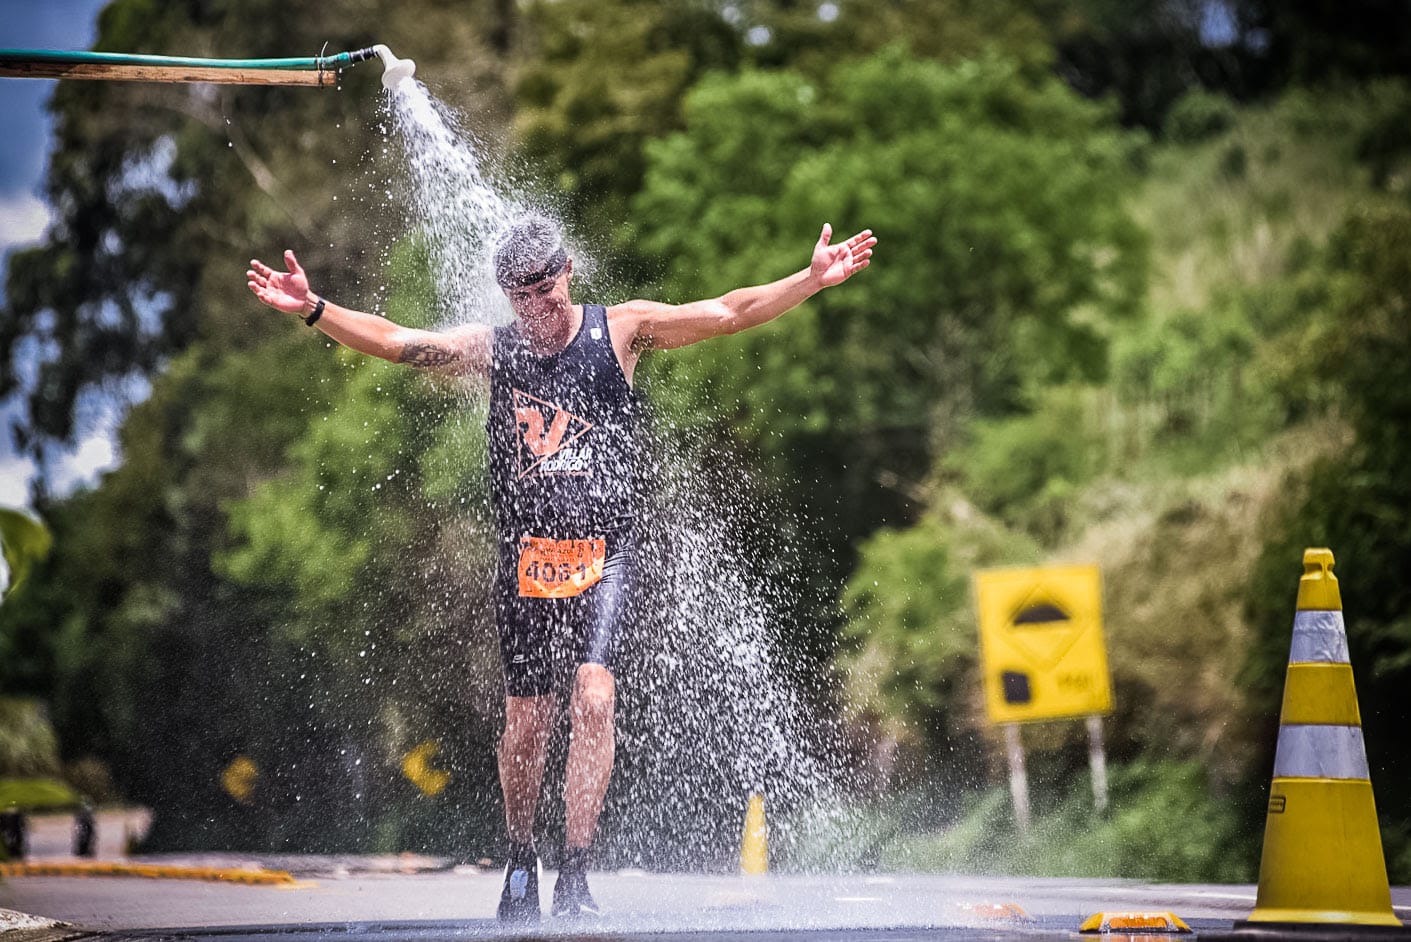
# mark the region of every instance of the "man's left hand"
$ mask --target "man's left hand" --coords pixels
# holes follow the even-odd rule
[[[840,284],[869,265],[873,247],[877,241],[870,230],[863,230],[839,245],[831,245],[832,229],[830,224],[825,223],[813,252],[810,271],[821,287],[830,287]]]

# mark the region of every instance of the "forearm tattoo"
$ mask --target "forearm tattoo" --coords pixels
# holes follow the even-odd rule
[[[398,362],[421,368],[440,368],[458,363],[463,358],[459,352],[448,349],[443,345],[424,341],[408,342],[398,356]]]

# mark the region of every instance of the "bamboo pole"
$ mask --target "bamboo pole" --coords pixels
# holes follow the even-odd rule
[[[337,72],[328,70],[254,69],[96,63],[73,63],[5,60],[0,62],[0,77],[72,79],[177,83],[210,83],[256,85],[332,86],[337,82]]]

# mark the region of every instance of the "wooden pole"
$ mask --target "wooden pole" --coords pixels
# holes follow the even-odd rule
[[[326,70],[251,69],[206,67],[44,62],[34,61],[7,61],[0,64],[0,77],[156,82],[169,83],[206,83],[259,85],[330,86],[336,84],[338,72]]]
[[[1020,832],[1027,832],[1030,825],[1030,806],[1025,759],[1018,724],[1005,724],[1004,728],[1010,776],[1010,787],[1016,823]]]
[[[1101,716],[1094,715],[1086,718],[1089,740],[1089,753],[1093,790],[1096,810],[1101,814],[1106,812],[1108,807],[1108,784],[1102,723]]]

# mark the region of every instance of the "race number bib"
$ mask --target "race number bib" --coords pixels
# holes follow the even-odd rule
[[[565,598],[578,595],[597,583],[602,577],[605,559],[606,543],[604,539],[572,539],[560,540],[523,535],[520,541],[518,568],[519,595],[523,597],[546,598]]]

